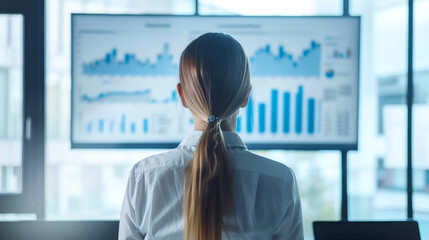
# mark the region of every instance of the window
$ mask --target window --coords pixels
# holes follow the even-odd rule
[[[0,14],[0,114],[0,153],[0,189],[0,193],[20,193],[22,188],[22,144],[23,102],[23,19],[21,15],[5,14]]]
[[[413,189],[414,187],[413,200],[414,216],[419,222],[422,239],[429,238],[429,208],[428,204],[429,200],[429,154],[427,148],[427,144],[429,136],[429,47],[427,43],[429,40],[429,30],[427,27],[429,24],[429,17],[427,13],[429,10],[429,0],[420,0],[414,2],[414,59],[413,57],[414,64],[413,68],[414,80],[413,120],[413,137],[412,141],[413,145]]]
[[[143,158],[164,150],[86,150],[70,148],[70,77],[70,25],[71,13],[150,13],[193,14],[195,7],[193,0],[184,0],[140,1],[134,0],[122,1],[100,0],[85,1],[75,0],[46,0],[46,45],[47,49],[46,60],[47,71],[45,84],[46,92],[46,159],[45,183],[46,195],[46,219],[51,220],[72,219],[76,220],[93,219],[119,219],[120,210],[128,175],[132,165]]]
[[[349,179],[349,219],[354,220],[367,220],[388,219],[402,220],[407,218],[406,203],[406,128],[407,124],[406,111],[406,78],[407,64],[406,60],[407,40],[407,1],[371,1],[351,1],[351,15],[361,15],[361,64],[360,87],[359,152],[350,154],[348,171]]]
[[[43,132],[43,84],[44,76],[43,51],[43,36],[44,28],[37,16],[43,16],[43,7],[38,0],[34,0],[28,6],[16,1],[0,5],[0,145],[0,213],[31,213],[43,218],[43,206],[44,190],[42,185],[43,181],[43,145],[44,141]],[[10,216],[0,216],[4,220]],[[31,128],[34,123],[38,128]]]

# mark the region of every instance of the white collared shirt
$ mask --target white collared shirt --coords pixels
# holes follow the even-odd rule
[[[232,181],[236,215],[236,222],[227,224],[228,234],[223,233],[223,239],[249,239],[278,239],[303,240],[303,231],[301,205],[295,177],[293,171],[285,165],[249,152],[237,133],[223,131],[226,144],[229,148],[230,161],[232,168]],[[177,148],[169,151],[146,158],[135,164],[130,173],[121,213],[119,231],[119,240],[144,239],[183,239],[184,222],[183,217],[183,200],[184,170],[193,156],[202,131],[194,131],[185,138]]]

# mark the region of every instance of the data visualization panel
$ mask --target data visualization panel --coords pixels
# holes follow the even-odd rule
[[[355,17],[240,17],[124,15],[106,15],[72,14],[72,113],[71,136],[72,147],[172,147],[178,144],[187,133],[193,130],[193,119],[189,111],[183,107],[176,91],[176,85],[179,81],[179,62],[181,53],[192,40],[205,32],[224,32],[230,34],[241,43],[249,59],[253,89],[247,107],[241,110],[237,122],[237,131],[251,148],[326,149],[357,149],[359,34],[360,19]]]

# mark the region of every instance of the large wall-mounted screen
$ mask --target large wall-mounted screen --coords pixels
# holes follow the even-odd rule
[[[175,147],[187,133],[193,129],[193,121],[190,112],[182,107],[176,89],[178,81],[180,55],[188,43],[205,32],[224,32],[230,34],[242,44],[250,61],[252,90],[248,106],[240,111],[237,124],[237,131],[250,148],[316,149],[357,149],[359,46],[360,19],[356,17],[267,17],[117,15],[72,14],[72,93],[71,142],[73,148],[102,147]]]

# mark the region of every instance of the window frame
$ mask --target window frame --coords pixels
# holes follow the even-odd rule
[[[22,191],[19,193],[4,193],[0,194],[0,213],[35,213],[38,219],[44,218],[44,119],[44,98],[45,56],[44,43],[45,39],[44,22],[45,13],[44,6],[44,0],[12,0],[0,5],[0,14],[18,14],[23,16],[23,45],[24,49],[23,54],[23,118],[22,122],[23,126],[22,147]]]

